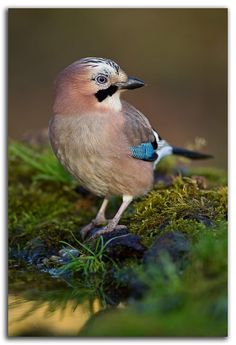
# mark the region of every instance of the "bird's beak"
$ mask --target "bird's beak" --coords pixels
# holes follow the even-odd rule
[[[119,89],[134,89],[139,88],[145,85],[145,83],[141,80],[134,77],[128,77],[128,80],[126,82],[116,83],[116,85],[118,88]]]

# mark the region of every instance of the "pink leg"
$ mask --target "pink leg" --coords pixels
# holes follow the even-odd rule
[[[105,197],[99,210],[97,214],[95,219],[91,221],[92,222],[82,228],[80,232],[82,239],[84,239],[88,233],[92,228],[97,226],[102,225],[107,221],[105,217],[105,213],[109,200],[109,198],[107,197]]]
[[[103,234],[111,232],[116,228],[119,222],[122,215],[129,205],[132,202],[133,198],[132,196],[128,196],[124,195],[123,197],[123,201],[118,211],[114,217],[114,218],[110,220],[107,226],[96,232],[96,234],[91,238],[96,238]]]

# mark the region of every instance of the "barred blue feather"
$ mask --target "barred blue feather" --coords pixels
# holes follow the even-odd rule
[[[133,157],[137,159],[148,161],[155,161],[158,157],[158,156],[153,147],[153,144],[151,143],[142,143],[138,146],[132,146],[130,147],[132,156]]]

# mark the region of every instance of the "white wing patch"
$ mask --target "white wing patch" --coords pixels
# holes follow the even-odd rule
[[[173,149],[171,145],[169,145],[166,141],[161,139],[158,133],[154,130],[153,129],[153,133],[156,139],[158,147],[157,148],[156,152],[158,155],[158,157],[154,163],[154,169],[155,169],[157,164],[158,164],[160,160],[166,156],[171,155],[173,153]]]

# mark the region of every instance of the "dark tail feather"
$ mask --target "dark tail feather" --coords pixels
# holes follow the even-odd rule
[[[182,148],[173,147],[173,153],[174,155],[178,155],[186,157],[192,159],[206,159],[213,158],[213,156],[208,154],[201,153],[193,151],[192,151]]]

